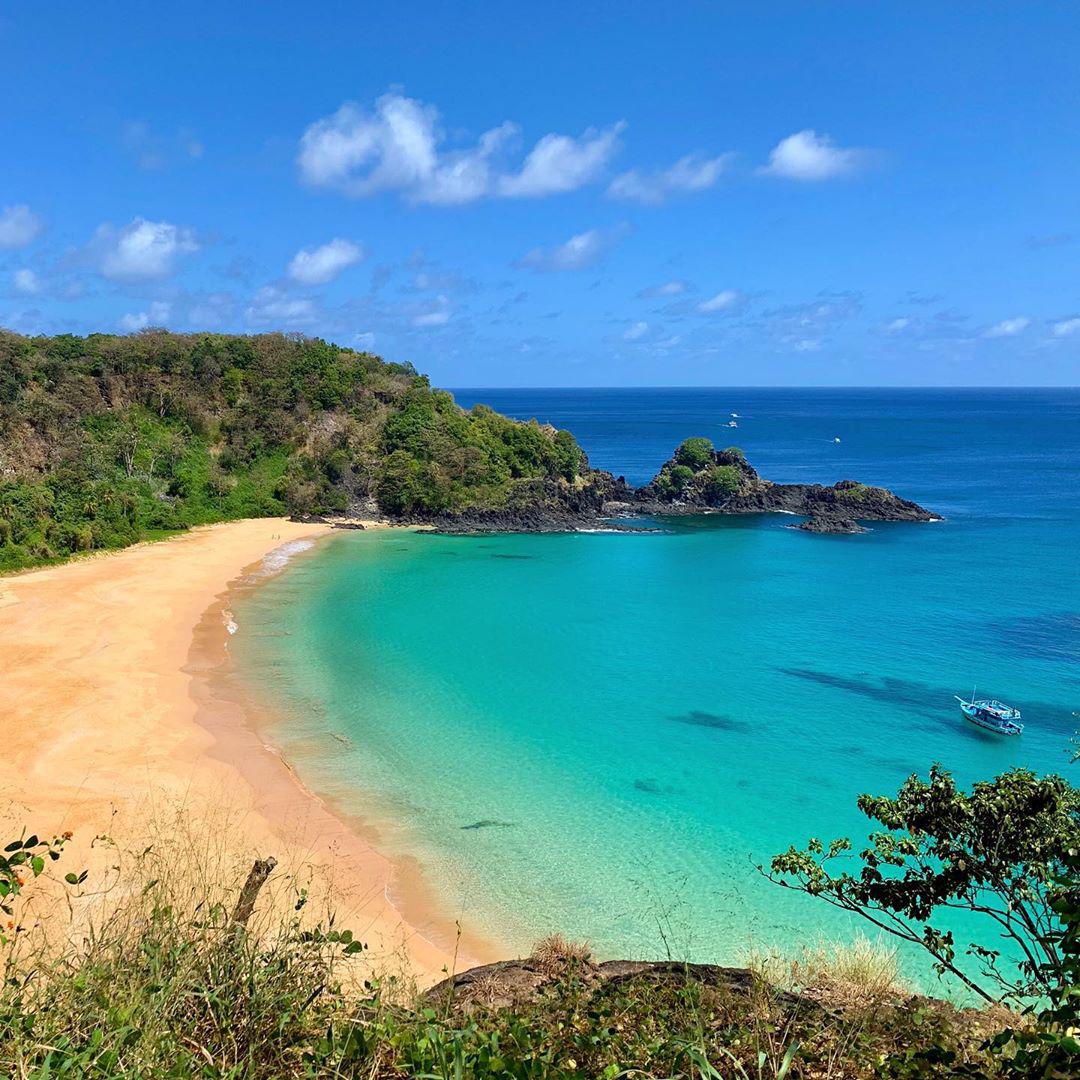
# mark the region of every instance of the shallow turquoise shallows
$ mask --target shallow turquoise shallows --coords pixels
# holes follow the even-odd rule
[[[461,393],[458,398],[572,426],[596,462],[640,482],[686,434],[742,444],[763,473],[777,479],[856,479],[886,484],[948,515],[943,524],[879,526],[861,537],[821,537],[793,531],[790,518],[695,518],[661,523],[659,533],[454,538],[397,533],[342,533],[271,580],[239,606],[233,649],[244,677],[283,706],[273,738],[309,785],[395,827],[383,837],[393,849],[415,855],[449,911],[509,946],[523,947],[552,928],[590,940],[602,954],[735,961],[749,948],[852,933],[847,916],[761,879],[754,864],[810,836],[865,835],[867,825],[853,804],[859,792],[892,793],[908,774],[943,761],[966,783],[1018,764],[1069,774],[1069,743],[1080,711],[1077,493],[1080,487],[1080,395],[1075,392],[694,391]],[[963,721],[953,696],[974,686],[1023,709],[1027,732],[1014,740],[984,734]],[[738,432],[720,428],[732,410],[740,413]],[[915,976],[929,969],[914,954],[906,959]]]

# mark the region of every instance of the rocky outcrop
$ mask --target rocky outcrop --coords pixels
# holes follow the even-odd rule
[[[803,531],[816,533],[831,534],[855,534],[864,533],[869,531],[852,518],[839,516],[834,516],[818,513],[799,524],[797,528]]]
[[[711,512],[734,514],[761,513],[788,513],[808,518],[800,528],[814,532],[855,533],[867,531],[858,523],[868,521],[928,522],[940,519],[936,514],[883,488],[845,479],[831,486],[816,484],[777,484],[762,478],[737,448],[716,451],[707,440],[693,439],[685,441],[652,481],[637,492],[637,510],[659,514],[681,514]]]
[[[665,961],[611,961],[596,963],[589,959],[560,964],[532,958],[506,961],[480,966],[443,980],[425,993],[423,1002],[434,1008],[450,1008],[456,1012],[467,1014],[478,1009],[500,1009],[517,1008],[540,997],[547,988],[570,976],[585,987],[596,989],[605,984],[616,985],[639,981],[655,986],[665,985],[680,986],[695,983],[722,989],[739,996],[749,996],[757,984],[754,976],[748,969]],[[773,988],[778,1002],[818,1011],[821,1007],[810,997]]]
[[[564,532],[595,528],[605,521],[609,505],[634,499],[636,493],[621,477],[617,478],[604,471],[589,469],[574,482],[545,480],[528,481],[516,485],[506,506],[495,508],[472,508],[457,512],[411,516],[410,523],[431,525],[437,532],[457,534],[496,532]]]
[[[669,516],[709,513],[738,514],[785,513],[807,519],[797,527],[808,532],[854,534],[867,531],[861,523],[870,521],[925,522],[939,520],[938,515],[883,488],[846,479],[830,486],[815,484],[777,484],[762,478],[737,447],[717,451],[707,439],[688,439],[647,485],[635,490],[623,479],[601,470],[587,469],[574,481],[533,480],[517,485],[505,507],[413,516],[399,520],[428,525],[444,533],[523,532],[560,532],[594,528],[614,517]]]

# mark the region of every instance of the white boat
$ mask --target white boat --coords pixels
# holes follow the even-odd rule
[[[725,426],[729,428],[738,428],[738,423],[734,420],[730,420]]]
[[[969,721],[985,730],[1004,735],[1020,735],[1024,729],[1020,711],[995,699],[982,699],[966,701],[962,697],[956,696],[963,714]]]

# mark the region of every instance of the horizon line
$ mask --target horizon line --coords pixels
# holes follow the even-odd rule
[[[787,384],[608,384],[600,385],[447,385],[443,388],[453,391],[496,390],[695,390],[906,390],[914,391],[987,390],[1013,391],[1024,390],[1055,391],[1062,390],[1075,391],[1080,390],[1080,384],[922,384],[918,385],[902,384]]]

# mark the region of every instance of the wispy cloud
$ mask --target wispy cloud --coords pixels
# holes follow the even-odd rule
[[[259,288],[244,313],[247,324],[258,327],[285,328],[301,328],[313,325],[319,316],[319,309],[310,298],[293,296],[278,286],[270,285]]]
[[[151,304],[148,310],[123,315],[118,321],[119,328],[128,333],[135,333],[152,326],[157,327],[164,327],[170,319],[171,311],[171,306],[168,302],[159,301]]]
[[[868,162],[870,154],[867,150],[838,147],[830,136],[818,134],[809,128],[791,135],[780,141],[770,154],[768,164],[757,170],[761,174],[799,181],[821,181],[855,173]]]
[[[730,313],[742,307],[745,302],[745,295],[736,290],[726,289],[698,303],[695,308],[696,313],[708,315]]]
[[[539,247],[532,250],[514,264],[518,268],[525,268],[540,272],[576,271],[586,269],[596,264],[618,241],[626,232],[625,228],[610,230],[592,229],[573,236],[564,243],[551,247]]]
[[[177,161],[187,160],[192,161],[201,159],[204,154],[204,147],[201,141],[186,129],[181,129],[167,137],[153,131],[149,124],[142,120],[133,120],[125,124],[122,133],[122,144],[141,169],[148,171],[158,171]]]
[[[507,121],[484,132],[472,146],[448,148],[437,108],[394,92],[380,96],[371,112],[352,102],[344,103],[335,113],[311,124],[303,133],[297,160],[302,180],[312,187],[335,190],[358,199],[384,192],[397,192],[409,202],[443,205],[465,204],[486,197],[540,197],[575,190],[598,178],[618,148],[618,138],[625,126],[621,121],[604,130],[588,129],[579,137],[551,133],[540,139],[517,168],[506,168],[502,162],[519,135],[518,125]]]
[[[632,169],[615,176],[608,188],[608,195],[619,199],[655,205],[665,202],[669,197],[680,194],[699,192],[714,186],[735,156],[726,154],[711,158],[691,154],[681,158],[668,169],[652,172]]]
[[[32,243],[44,230],[44,221],[25,204],[9,205],[0,211],[0,249],[21,249]]]
[[[648,333],[649,325],[646,321],[641,320],[633,323],[623,332],[622,336],[624,341],[636,341],[641,339]]]
[[[450,322],[453,314],[453,308],[447,296],[440,295],[433,304],[415,313],[412,317],[412,324],[419,328],[434,328],[443,326]]]
[[[1030,325],[1030,318],[1023,316],[1019,316],[1000,321],[987,329],[983,336],[987,338],[998,338],[1018,336]]]
[[[1073,335],[1080,335],[1080,317],[1072,317],[1053,323],[1052,332],[1055,337],[1060,338],[1069,337]]]
[[[763,312],[761,325],[779,347],[799,352],[818,351],[832,332],[859,313],[862,306],[859,296],[854,293],[827,293],[810,302],[785,305]]]
[[[1039,249],[1057,247],[1071,243],[1074,238],[1072,234],[1066,233],[1055,233],[1028,237],[1027,246],[1033,249]]]
[[[343,238],[336,238],[314,249],[301,249],[291,260],[288,269],[288,277],[299,284],[311,286],[326,284],[334,280],[346,269],[362,260],[364,256],[363,247]]]
[[[668,298],[684,294],[689,288],[689,283],[681,279],[677,279],[643,289],[636,296],[641,299],[653,299]]]
[[[34,270],[29,268],[19,268],[12,274],[12,285],[15,292],[24,296],[36,295],[42,291],[42,282]]]

